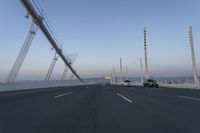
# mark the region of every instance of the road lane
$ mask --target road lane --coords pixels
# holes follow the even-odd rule
[[[0,96],[0,103],[1,107],[0,112],[0,132],[7,133],[51,133],[123,133],[131,133],[135,132],[146,133],[146,132],[151,133],[159,132],[166,133],[199,133],[200,131],[199,123],[200,123],[199,101],[195,101],[187,100],[177,97],[178,94],[189,94],[198,95],[191,92],[176,90],[151,89],[137,87],[129,88],[120,86],[104,85],[90,85],[86,86],[69,87],[57,88],[57,90],[42,91],[30,93],[23,93],[18,95],[14,95]],[[135,101],[131,105],[129,101]],[[56,95],[58,98],[54,99]]]
[[[197,102],[193,101],[193,102],[189,101],[189,102],[182,99],[178,98],[176,94],[176,90],[173,95],[169,97],[169,93],[171,93],[174,91],[167,93],[149,93],[149,92],[145,90],[150,88],[142,88],[142,90],[140,90],[141,88],[134,87],[136,88],[132,89],[125,87],[121,87],[117,86],[113,89],[110,90],[114,92],[114,93],[118,92],[122,93],[128,97],[138,99],[135,103],[137,107],[137,109],[141,109],[141,113],[138,113],[138,115],[145,114],[149,114],[148,117],[151,116],[155,116],[151,119],[153,120],[160,121],[158,124],[159,126],[162,122],[162,125],[155,128],[159,131],[166,132],[162,130],[162,129],[166,129],[168,125],[169,129],[165,131],[170,132],[198,132],[200,129],[197,124],[200,123],[200,106],[199,102]],[[149,124],[149,125],[154,124],[156,123],[154,122]],[[143,120],[148,122],[148,119]],[[182,91],[178,91],[179,94]],[[143,114],[142,111],[146,111]],[[139,123],[142,120],[138,120]],[[142,124],[146,125],[145,122]],[[165,126],[163,125],[165,122]],[[162,127],[162,128],[161,130],[160,127]]]

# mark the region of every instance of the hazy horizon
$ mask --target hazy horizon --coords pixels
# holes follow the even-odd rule
[[[49,1],[41,0],[39,1],[56,33],[60,42],[62,43],[64,52],[67,54],[80,53],[73,66],[79,75],[84,78],[93,77],[101,77],[108,76],[114,66],[117,74],[115,75],[119,75],[119,58],[121,57],[123,61],[123,70],[125,76],[125,67],[128,67],[129,76],[134,77],[140,77],[140,58],[144,59],[143,38],[143,28],[146,27],[147,31],[147,45],[149,69],[149,75],[157,77],[167,77],[188,76],[192,75],[192,65],[190,45],[189,46],[188,30],[189,26],[193,27],[194,46],[195,50],[197,69],[198,75],[200,75],[200,43],[199,39],[200,33],[200,16],[198,12],[200,8],[200,1],[196,0],[171,0],[167,1],[161,0],[154,0],[150,1],[146,0],[106,0],[96,1],[88,0],[84,1],[78,0],[73,1],[71,0]],[[19,1],[0,0],[0,17],[2,18],[0,22],[0,38],[1,42],[0,57],[1,62],[0,69],[0,81],[5,81],[19,52],[28,32],[31,21],[24,18],[26,11]],[[32,80],[36,79],[43,80],[47,71],[54,56],[50,44],[39,29],[35,37],[19,74],[16,80]],[[53,72],[52,79],[59,79],[64,69],[64,63],[59,59]],[[143,65],[144,68],[144,60]]]

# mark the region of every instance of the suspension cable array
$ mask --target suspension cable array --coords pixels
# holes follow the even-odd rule
[[[72,67],[70,62],[65,56],[62,50],[62,45],[60,44],[59,43],[56,38],[48,24],[46,20],[43,16],[43,11],[39,10],[36,6],[36,10],[33,6],[32,3],[28,0],[20,0],[23,5],[24,6],[34,22],[40,29],[44,34],[56,52],[59,56],[64,62],[65,64],[72,73],[82,82],[83,82],[83,81]],[[48,73],[47,80],[49,76],[50,79],[50,77]],[[51,72],[50,73],[51,75]]]
[[[71,65],[74,63],[78,56],[78,54],[74,54],[70,55],[67,55],[66,57],[69,61]],[[60,81],[64,81],[66,76],[69,69],[66,65],[65,68],[62,74]]]
[[[18,56],[10,72],[6,81],[7,83],[14,82],[19,72],[25,58],[32,42],[35,35],[38,29],[37,25],[32,21],[30,29],[28,34],[22,47],[19,54],[18,55]]]

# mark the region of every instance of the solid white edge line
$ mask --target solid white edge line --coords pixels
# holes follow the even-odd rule
[[[31,94],[31,93],[38,93],[38,92],[48,92],[48,91],[54,91],[54,90],[57,90],[57,88],[54,89],[50,89],[50,90],[47,89],[47,90],[42,90],[44,88],[34,89],[34,90],[29,90],[27,89],[27,90],[14,90],[14,91],[25,91],[25,92],[16,92],[16,93],[14,92],[14,94],[1,94],[0,97],[6,97],[6,96],[15,96],[15,95],[22,95],[22,94]],[[8,93],[13,93],[13,91],[8,91]],[[2,92],[4,92],[2,91]],[[26,92],[27,91],[27,92]],[[7,92],[6,92],[7,93]]]
[[[119,93],[117,93],[117,95],[129,102],[132,103],[133,101],[127,98]]]
[[[54,96],[54,98],[58,98],[63,96],[68,95],[74,92],[71,91],[69,92],[58,95]]]
[[[177,97],[188,99],[192,100],[196,100],[200,101],[200,99],[198,98],[189,97],[180,95]]]

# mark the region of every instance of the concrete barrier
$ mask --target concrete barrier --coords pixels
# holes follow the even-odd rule
[[[68,86],[83,85],[85,84],[79,83],[49,83],[45,84],[41,82],[36,83],[36,82],[33,83],[1,83],[0,86],[0,92],[7,91],[12,91],[21,90],[36,89],[46,88],[53,87],[57,87],[61,86],[59,87]]]
[[[171,84],[163,83],[161,84],[160,82],[159,86],[162,87],[173,88],[177,88],[192,89],[200,89],[200,85],[196,86],[194,85],[196,84]],[[140,82],[132,82],[131,85],[138,86],[142,86],[144,85]]]
[[[161,84],[158,86],[162,87],[175,88],[181,88],[194,89],[200,89],[200,86],[198,86],[200,85],[196,86],[193,84]]]

